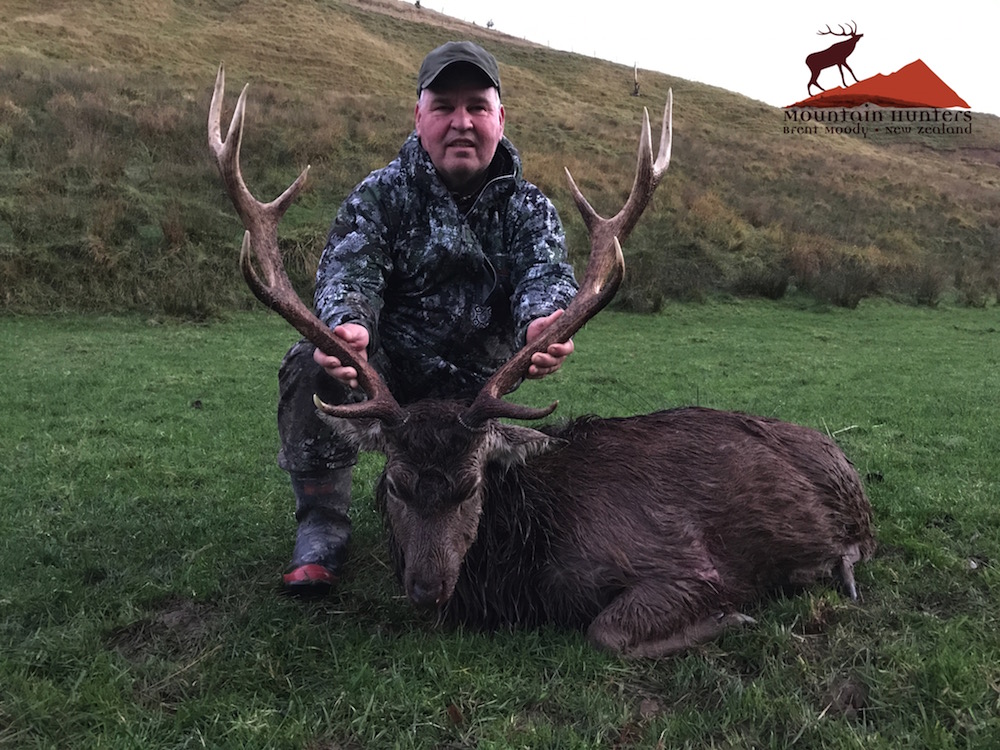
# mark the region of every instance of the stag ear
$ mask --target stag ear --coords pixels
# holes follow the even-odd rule
[[[566,444],[565,440],[553,437],[535,429],[519,425],[496,422],[491,426],[486,440],[485,453],[487,459],[499,462],[508,466],[525,462],[527,458],[547,452]]]
[[[319,418],[356,447],[365,451],[385,452],[386,448],[381,421],[377,419],[336,417],[325,413],[320,409],[316,409]]]

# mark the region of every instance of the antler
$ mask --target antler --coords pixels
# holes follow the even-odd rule
[[[553,413],[559,402],[542,409],[535,409],[503,401],[502,397],[514,388],[527,371],[533,354],[545,350],[554,343],[567,341],[591,318],[607,305],[616,293],[624,274],[624,261],[620,244],[632,231],[669,165],[672,140],[672,89],[668,94],[664,113],[657,157],[653,160],[649,115],[645,108],[639,144],[637,170],[632,189],[623,207],[613,218],[606,219],[597,214],[577,186],[568,169],[566,173],[574,200],[590,235],[591,251],[584,277],[577,294],[564,313],[536,339],[521,349],[496,372],[484,386],[462,419],[467,425],[475,426],[491,418],[538,419]]]
[[[838,24],[841,33],[833,32],[828,23],[827,26],[827,31],[818,31],[817,34],[820,35],[849,36],[855,35],[857,26],[855,22],[852,19],[850,31],[845,31],[843,24]]]
[[[355,356],[343,343],[299,298],[287,276],[282,260],[277,237],[277,226],[286,211],[304,186],[309,169],[308,165],[297,178],[278,198],[266,204],[256,200],[247,187],[241,174],[239,155],[242,138],[247,86],[241,91],[225,140],[221,136],[221,115],[225,84],[224,68],[220,65],[209,112],[208,125],[208,141],[227,191],[245,228],[240,258],[241,269],[250,288],[260,301],[277,312],[307,339],[323,352],[338,358],[343,365],[352,367],[357,371],[359,387],[369,396],[367,401],[339,406],[328,406],[324,410],[336,416],[352,417],[367,416],[391,423],[405,420],[405,412],[393,397],[377,372],[366,362]],[[263,276],[263,280],[254,267],[255,259]]]

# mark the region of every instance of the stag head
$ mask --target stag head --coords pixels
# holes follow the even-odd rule
[[[277,241],[277,224],[304,184],[308,166],[283,194],[267,205],[253,198],[245,184],[238,164],[247,88],[241,93],[225,140],[220,132],[225,71],[220,67],[209,112],[209,144],[228,192],[246,229],[240,263],[248,284],[258,298],[281,315],[318,348],[357,370],[359,385],[368,398],[362,402],[335,406],[314,399],[321,415],[351,437],[361,449],[383,452],[387,462],[377,491],[392,533],[405,559],[404,585],[412,601],[423,606],[443,605],[452,595],[466,552],[475,540],[482,507],[484,469],[488,464],[513,465],[554,447],[562,442],[532,428],[500,422],[499,418],[538,419],[552,413],[557,403],[538,410],[503,400],[526,374],[533,354],[570,338],[614,297],[625,270],[620,243],[632,231],[668,166],[672,140],[672,93],[666,102],[657,157],[653,158],[649,117],[644,110],[635,180],[623,208],[608,220],[593,210],[567,170],[567,180],[590,237],[591,251],[579,292],[563,315],[540,336],[521,349],[492,376],[473,401],[426,400],[403,407],[397,403],[377,372],[366,362],[358,360],[296,295],[285,273]]]
[[[350,428],[363,449],[381,451],[387,458],[376,492],[376,500],[404,563],[403,585],[412,603],[427,607],[443,605],[452,596],[467,550],[475,542],[484,499],[484,477],[486,465],[507,466],[525,461],[528,457],[551,449],[564,442],[532,428],[492,419],[472,430],[462,420],[469,404],[460,401],[426,400],[407,406],[408,417],[404,423],[372,429],[372,420],[351,420]]]

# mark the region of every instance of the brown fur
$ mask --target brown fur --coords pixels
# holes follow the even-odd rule
[[[630,656],[662,656],[716,635],[727,626],[747,621],[737,608],[775,588],[835,576],[854,597],[853,564],[874,551],[869,505],[856,472],[833,442],[811,430],[771,420],[693,407],[622,419],[586,419],[544,432],[498,422],[499,418],[533,419],[552,411],[523,408],[502,399],[524,377],[533,355],[568,340],[612,298],[625,271],[621,248],[669,165],[672,139],[672,95],[668,95],[657,156],[653,159],[648,114],[643,117],[636,177],[625,205],[611,220],[599,217],[570,178],[570,188],[591,237],[591,254],[580,290],[564,313],[490,377],[472,403],[426,400],[402,408],[372,365],[355,355],[297,296],[283,268],[277,233],[279,220],[305,184],[307,169],[276,200],[263,204],[249,192],[240,171],[239,152],[246,95],[241,93],[225,141],[220,127],[225,73],[220,65],[209,111],[208,141],[228,192],[246,228],[240,266],[252,291],[320,349],[354,369],[366,402],[339,405],[317,404],[321,412],[354,434],[360,446],[384,452],[388,461],[376,495],[388,522],[397,569],[410,598],[418,605],[439,607],[451,621],[486,627],[553,624],[584,628],[594,645]]]
[[[386,518],[397,571],[414,603],[439,607],[446,621],[482,628],[556,625],[584,629],[595,646],[631,656],[662,656],[715,636],[728,626],[748,621],[739,608],[776,590],[834,578],[854,597],[853,564],[874,552],[870,506],[856,470],[832,440],[811,429],[770,419],[693,407],[619,419],[586,418],[540,431],[491,421],[479,430],[466,429],[458,419],[464,405],[431,401],[413,405],[406,425],[369,432],[368,446],[385,451],[388,461],[376,495]]]

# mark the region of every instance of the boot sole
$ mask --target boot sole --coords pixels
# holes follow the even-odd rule
[[[318,564],[305,564],[283,575],[281,589],[285,595],[301,598],[317,598],[327,595],[339,580],[338,576],[326,568]]]

